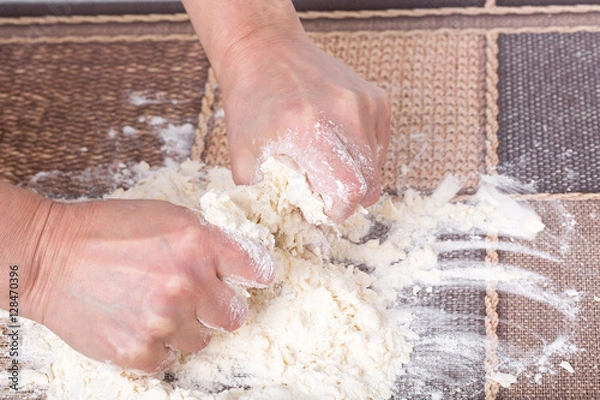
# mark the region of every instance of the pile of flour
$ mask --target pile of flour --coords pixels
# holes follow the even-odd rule
[[[288,398],[385,399],[392,396],[395,382],[410,357],[411,343],[419,338],[408,329],[412,316],[397,303],[397,291],[423,282],[434,284],[444,279],[444,271],[439,270],[436,246],[440,233],[484,236],[488,233],[531,239],[544,227],[537,215],[485,183],[468,204],[450,202],[461,186],[449,177],[429,197],[409,190],[400,198],[385,197],[367,210],[361,208],[342,225],[332,225],[324,213],[321,198],[312,192],[304,176],[279,160],[269,159],[261,166],[264,180],[257,185],[235,187],[228,169],[205,169],[198,162],[188,161],[153,170],[143,163],[136,167],[138,182],[128,190],[118,190],[109,197],[162,199],[194,209],[213,224],[259,243],[270,250],[277,264],[276,280],[267,290],[237,288],[247,294],[249,309],[248,322],[233,334],[215,334],[209,346],[199,353],[180,355],[178,362],[165,374],[142,376],[87,359],[74,351],[41,325],[24,320],[23,342],[24,359],[32,368],[22,371],[21,382],[25,387],[45,388],[49,398],[124,399]],[[505,271],[508,279],[519,279],[518,272]]]

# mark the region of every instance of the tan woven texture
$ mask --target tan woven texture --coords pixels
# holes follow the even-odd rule
[[[552,136],[558,150],[544,159],[544,145],[539,143],[538,127],[551,130],[554,116],[561,130],[572,125],[565,121],[576,120],[580,132],[599,132],[593,102],[573,102],[567,114],[543,104],[556,98],[551,92],[541,100],[528,97],[529,82],[521,82],[515,68],[535,68],[560,93],[578,93],[576,88],[560,87],[559,75],[577,76],[575,83],[583,89],[600,85],[597,75],[574,75],[578,56],[591,65],[579,71],[593,71],[598,62],[600,6],[555,5],[542,7],[497,7],[495,1],[487,1],[485,7],[355,12],[314,12],[302,14],[310,37],[324,50],[346,62],[366,79],[387,90],[392,102],[392,140],[382,174],[383,190],[394,194],[408,187],[430,192],[448,173],[459,176],[465,185],[464,195],[474,191],[481,173],[493,174],[502,169],[526,180],[528,175],[519,173],[523,160],[510,158],[512,148],[535,151],[543,166],[542,188],[557,187],[551,177],[575,163],[594,166],[595,151],[566,158],[572,137],[581,137],[568,132]],[[185,16],[151,16],[0,19],[0,179],[28,187],[50,197],[98,196],[128,182],[114,178],[119,167],[143,160],[157,166],[169,156],[164,150],[161,131],[170,125],[194,124],[197,128],[192,156],[211,165],[229,165],[225,127],[218,84]],[[540,212],[549,229],[531,247],[553,254],[560,262],[492,249],[471,255],[463,260],[514,265],[543,274],[556,291],[572,289],[583,294],[578,314],[571,319],[539,302],[504,290],[491,281],[486,288],[459,288],[436,300],[443,309],[455,310],[486,342],[470,388],[438,387],[446,399],[595,399],[600,389],[597,304],[593,296],[599,296],[598,269],[600,195],[593,190],[584,193],[554,190],[521,197]],[[506,390],[490,379],[498,370],[507,370],[503,360],[515,358],[561,336],[578,351],[552,355],[553,370],[536,379],[541,366],[529,363],[517,383]],[[565,71],[545,53],[574,51]],[[542,119],[534,124],[520,119],[520,109]],[[576,371],[572,374],[556,366],[562,361],[569,361]],[[598,181],[589,180],[576,188],[598,188]],[[563,227],[571,221],[577,222],[567,236]],[[28,393],[12,394],[8,398],[28,398]],[[504,239],[491,236],[487,240],[500,243]],[[0,350],[0,366],[8,360]],[[593,148],[578,142],[576,149]],[[549,52],[538,43],[556,50]]]

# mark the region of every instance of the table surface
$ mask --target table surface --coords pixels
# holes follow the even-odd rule
[[[408,187],[432,191],[446,174],[455,174],[465,181],[464,195],[474,192],[482,174],[503,173],[535,186],[535,193],[520,198],[540,212],[548,231],[528,247],[557,256],[560,262],[508,251],[495,251],[500,263],[522,267],[547,277],[555,292],[574,290],[581,295],[575,320],[542,303],[508,291],[461,288],[423,293],[423,304],[455,315],[453,328],[469,330],[496,344],[499,362],[564,336],[581,351],[556,357],[553,367],[566,360],[574,367],[574,374],[559,367],[536,383],[536,365],[529,365],[516,384],[505,390],[485,381],[494,367],[494,354],[481,353],[480,374],[460,395],[456,387],[439,387],[450,398],[523,399],[594,399],[599,389],[600,348],[597,340],[600,285],[600,237],[597,220],[600,210],[600,45],[600,7],[590,3],[573,9],[574,1],[503,1],[474,3],[467,0],[455,2],[456,7],[383,11],[301,14],[306,30],[318,45],[348,63],[356,71],[388,91],[392,101],[392,142],[382,174],[384,191],[396,194]],[[0,178],[52,197],[100,196],[117,186],[112,175],[115,165],[145,160],[156,167],[164,162],[161,139],[148,120],[157,115],[175,125],[192,124],[198,128],[193,157],[212,165],[228,165],[228,159],[218,86],[193,31],[183,15],[167,14],[153,18],[122,16],[25,19],[0,19],[0,155]],[[457,255],[462,260],[486,258],[486,252]],[[120,133],[127,125],[138,131],[137,140]],[[460,365],[447,365],[449,373],[460,374]],[[412,390],[409,380],[403,382],[407,394]]]

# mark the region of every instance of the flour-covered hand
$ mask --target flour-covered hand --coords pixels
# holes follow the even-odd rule
[[[231,237],[204,222],[191,210],[162,201],[134,200],[107,200],[73,204],[55,204],[50,213],[37,250],[38,273],[29,300],[32,318],[46,325],[76,350],[92,358],[113,363],[121,367],[147,372],[163,370],[173,362],[178,351],[198,351],[207,345],[214,329],[232,331],[244,322],[247,311],[246,300],[225,282],[234,281],[257,287],[265,286],[273,279],[274,271],[272,262],[266,250]]]
[[[299,170],[305,173],[313,188],[323,197],[327,212],[334,221],[340,222],[351,214],[359,204],[370,205],[379,198],[380,188],[379,171],[382,165],[389,140],[390,112],[388,97],[384,91],[363,80],[346,65],[318,48],[304,36],[290,38],[277,38],[264,49],[264,42],[256,49],[248,48],[228,65],[222,87],[233,175],[238,183],[249,183],[255,178],[258,165],[268,155],[285,155],[292,159]]]
[[[379,171],[382,166],[389,141],[390,129],[390,104],[386,92],[358,76],[352,69],[313,44],[304,31],[290,0],[205,0],[201,2],[186,0],[183,1],[217,76],[223,98],[232,168],[236,183],[248,184],[256,180],[259,165],[268,155],[286,155],[294,161],[298,169],[305,173],[312,186],[323,197],[329,217],[339,223],[351,214],[359,204],[370,205],[378,199],[380,191]]]

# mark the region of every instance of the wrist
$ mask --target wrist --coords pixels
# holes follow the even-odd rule
[[[75,241],[72,230],[78,225],[74,223],[70,210],[78,205],[49,201],[40,210],[40,214],[37,218],[45,222],[39,227],[31,253],[30,270],[30,277],[23,296],[24,302],[23,315],[40,323],[46,324],[45,318],[47,309],[53,294],[62,283],[69,267],[68,257]],[[80,221],[83,226],[84,221]]]
[[[186,9],[219,81],[223,82],[227,77],[232,69],[244,68],[248,56],[266,51],[272,46],[288,39],[306,36],[295,10],[290,0],[182,0]]]
[[[264,71],[273,63],[286,63],[295,57],[294,50],[301,48],[295,44],[310,41],[304,32],[292,32],[265,28],[250,35],[231,45],[227,52],[223,54],[222,62],[218,69],[215,66],[214,70],[222,92],[226,97],[230,87],[243,87],[245,82],[251,83],[257,77],[264,77]]]
[[[3,284],[9,280],[4,277],[0,278],[2,292],[0,298],[2,302],[0,308],[5,308],[7,304],[6,299],[8,295],[15,298],[18,303],[18,315],[28,318],[32,317],[31,297],[39,272],[39,263],[35,262],[40,237],[45,228],[53,202],[50,200],[26,190],[0,182],[0,207],[2,211],[0,231],[0,269],[6,277],[10,276],[10,289]]]

